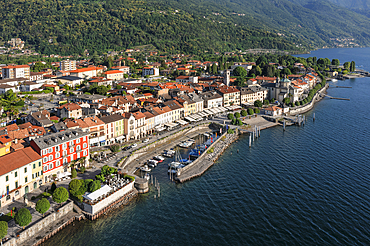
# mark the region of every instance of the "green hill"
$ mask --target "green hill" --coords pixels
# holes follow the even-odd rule
[[[90,53],[96,51],[119,50],[140,45],[151,44],[161,51],[194,53],[203,52],[228,51],[240,49],[261,48],[280,49],[294,51],[334,45],[336,38],[354,38],[354,42],[360,45],[370,45],[370,19],[357,13],[324,0],[313,1],[303,0],[170,0],[148,0],[144,1],[124,0],[91,1],[75,0],[56,0],[52,1],[40,0],[0,0],[0,9],[2,16],[0,22],[1,42],[6,41],[13,37],[19,37],[26,41],[26,44],[45,54],[57,53],[62,54],[82,54],[87,48]]]

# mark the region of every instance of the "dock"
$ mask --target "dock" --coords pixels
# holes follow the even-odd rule
[[[174,179],[181,183],[182,183],[196,177],[201,176],[204,172],[208,170],[231,143],[238,139],[238,133],[230,134],[225,133],[207,149],[209,150],[213,148],[213,153],[210,153],[206,150],[197,160],[185,167],[180,170],[180,174]]]

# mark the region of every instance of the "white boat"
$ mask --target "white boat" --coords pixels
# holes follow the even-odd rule
[[[146,172],[150,172],[151,170],[146,164],[144,167],[140,167],[140,170]]]
[[[191,141],[187,140],[189,141],[185,141],[179,144],[178,146],[184,148],[188,148],[195,142]]]
[[[153,158],[153,159],[159,162],[163,162],[164,160],[164,158],[162,156],[158,155],[154,157]]]
[[[163,156],[168,157],[173,157],[175,153],[175,151],[171,150],[166,150],[168,151],[164,151],[166,152],[162,154]]]
[[[147,173],[144,175],[144,177],[146,180],[150,180],[150,175],[151,174]]]
[[[152,159],[148,161],[148,165],[151,167],[156,167],[158,163],[158,161]]]

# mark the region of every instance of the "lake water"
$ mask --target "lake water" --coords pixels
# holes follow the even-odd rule
[[[325,99],[318,103],[312,111],[305,114],[307,121],[304,127],[289,126],[284,133],[281,127],[270,128],[261,132],[261,137],[248,149],[248,138],[243,136],[229,148],[217,162],[202,176],[182,184],[176,184],[169,181],[164,163],[153,171],[161,186],[161,197],[154,200],[154,188],[149,194],[141,195],[127,206],[117,209],[95,221],[76,222],[74,226],[69,226],[47,241],[46,245],[185,245],[370,245],[370,200],[369,196],[370,176],[370,149],[369,145],[370,109],[370,77],[352,80],[339,81],[334,84],[353,87],[351,89],[329,88],[327,92],[330,96],[351,98],[350,101]],[[357,49],[331,49],[315,51],[306,56],[337,58],[342,62],[355,60],[357,66],[361,66],[366,70],[370,70],[370,47]],[[317,118],[313,122],[313,112]]]

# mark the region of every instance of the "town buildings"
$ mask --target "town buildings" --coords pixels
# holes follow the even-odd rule
[[[63,71],[71,71],[76,70],[76,62],[75,60],[71,60],[67,59],[68,60],[64,60],[60,62],[60,66],[59,69]]]
[[[29,79],[30,77],[30,66],[28,65],[10,65],[8,66],[2,67],[2,78],[5,79],[24,78]]]

